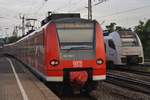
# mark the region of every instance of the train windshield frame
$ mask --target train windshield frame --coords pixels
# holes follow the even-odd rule
[[[57,31],[60,45],[60,49],[63,50],[94,50],[95,48],[95,41],[94,37],[95,37],[94,27],[94,23],[90,22],[91,23],[81,23],[77,22],[79,23],[58,23],[56,24],[57,28]]]

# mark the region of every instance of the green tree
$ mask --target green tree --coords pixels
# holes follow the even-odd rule
[[[135,26],[134,30],[139,36],[141,40],[143,46],[144,52],[145,57],[150,57],[150,52],[149,54],[150,48],[150,18],[148,21],[144,23],[143,21],[139,21],[139,25]]]
[[[125,28],[120,26],[116,26],[117,24],[113,22],[111,23],[109,23],[111,24],[106,26],[106,27],[108,31],[108,32],[119,31],[131,31],[131,28]]]
[[[109,24],[111,25],[107,25],[106,27],[108,31],[108,32],[112,32],[115,31],[115,27],[116,23],[112,22],[112,23]]]
[[[5,43],[6,44],[12,43],[18,40],[20,38],[13,36],[9,37],[5,37],[4,39]]]

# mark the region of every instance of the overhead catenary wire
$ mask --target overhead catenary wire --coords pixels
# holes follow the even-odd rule
[[[139,7],[131,9],[126,10],[113,13],[107,15],[101,16],[95,16],[98,18],[102,18],[110,16],[113,16],[121,14],[135,11],[146,8],[150,7],[150,5],[146,5],[146,6]]]
[[[87,10],[88,7],[86,5],[85,7],[81,7],[74,10],[70,10],[73,12],[77,12],[78,11],[79,12],[85,10]],[[94,7],[104,2],[109,1],[107,0],[97,0],[100,1],[94,4],[91,2],[92,3],[92,7]]]
[[[44,0],[44,1],[41,6],[37,9],[37,12],[36,10],[34,14],[37,15],[39,12],[40,14],[40,12],[44,6],[45,6],[48,1],[49,0]]]
[[[67,9],[71,10],[67,12],[81,12],[82,10],[82,15],[86,13],[87,12],[83,12],[87,10],[85,6],[83,7],[83,4],[85,5],[85,3],[83,3],[82,6],[81,8],[81,2],[85,2],[88,0],[78,0],[76,1],[70,0],[69,3],[63,4],[65,3],[61,4],[62,6],[55,9],[57,11],[65,11],[63,10]],[[98,19],[107,17],[112,16],[117,16],[117,15],[126,13],[135,11],[146,8],[150,7],[150,5],[145,6],[147,7],[144,6],[131,9],[120,11],[104,15],[102,15],[102,14],[98,16],[94,14],[93,15],[94,18]],[[39,17],[39,12],[41,15],[41,11],[44,11],[42,10],[46,8],[43,8],[47,5],[48,1],[48,0],[45,1],[45,0],[42,1],[44,2],[40,2],[42,3],[38,6],[38,8],[33,6],[33,8],[37,8],[35,9],[31,9],[31,8],[30,6],[30,11],[33,10],[37,10],[33,12],[33,16],[34,15]],[[6,15],[3,17],[5,17],[4,19],[8,19],[7,21],[13,17],[15,19],[16,19],[20,20],[16,17],[12,16],[11,17],[8,13],[6,17]],[[94,7],[96,6],[97,8],[96,2],[93,2],[96,4],[91,5]],[[7,8],[8,9],[4,8],[7,10],[11,10]],[[6,20],[2,20],[4,21]]]
[[[79,0],[79,1],[72,3],[71,1],[69,6],[68,3],[64,5],[53,10],[54,12],[58,12],[58,11],[63,9],[63,10],[71,6],[79,4],[82,2],[83,2],[83,0]]]
[[[109,1],[107,0],[99,0],[99,2],[95,4],[92,5],[95,6],[96,6],[104,2]]]

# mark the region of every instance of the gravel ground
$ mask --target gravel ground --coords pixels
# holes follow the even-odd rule
[[[92,96],[93,94],[93,96],[98,98],[98,100],[150,100],[150,96],[148,95],[133,91],[129,90],[125,88],[120,87],[112,84],[110,84],[106,82],[101,82],[98,87],[97,90],[93,91],[91,94]]]

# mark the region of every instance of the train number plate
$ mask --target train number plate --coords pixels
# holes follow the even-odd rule
[[[73,61],[73,67],[75,68],[79,67],[83,67],[83,65],[82,61]]]

